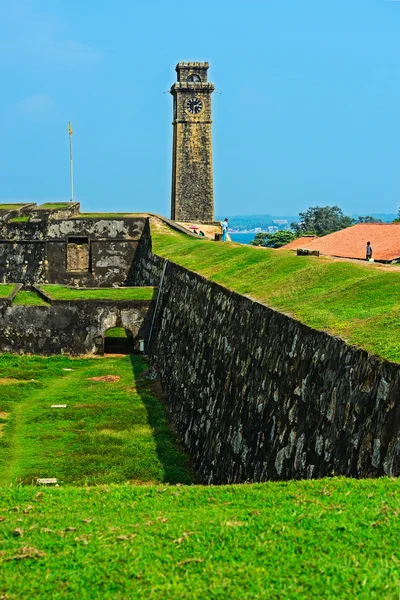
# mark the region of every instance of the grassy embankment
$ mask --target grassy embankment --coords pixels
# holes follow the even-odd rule
[[[155,483],[159,482],[190,483],[191,479],[185,466],[185,459],[174,443],[174,438],[167,425],[164,409],[153,393],[146,379],[139,377],[147,365],[140,356],[112,359],[71,359],[64,357],[39,358],[2,355],[0,361],[0,485],[6,486],[18,483],[30,484],[42,477],[56,477],[60,484],[72,484],[76,485],[127,482]],[[113,376],[115,381],[96,381],[89,378]],[[50,408],[54,404],[67,404],[65,409]]]
[[[103,486],[88,488],[45,489],[42,494],[34,487],[0,489],[2,543],[0,590],[8,600],[39,598],[122,599],[207,599],[336,600],[398,600],[400,578],[399,523],[399,481],[386,479],[366,481],[334,479],[329,480],[218,487]]]
[[[79,289],[58,285],[42,285],[41,288],[46,295],[55,300],[63,300],[67,301],[80,300],[109,300],[113,301],[146,300],[152,300],[157,293],[157,288],[149,287],[134,287],[112,288],[84,289]]]
[[[6,204],[0,204],[0,211],[4,211],[17,210],[21,209],[21,208],[27,204],[28,203],[22,203],[10,204],[4,203]]]
[[[12,292],[14,290],[15,284],[0,284],[0,297],[3,298],[7,298]]]
[[[292,315],[300,321],[312,327],[341,337],[351,344],[363,348],[380,357],[400,363],[400,271],[376,265],[335,260],[324,257],[302,257],[285,250],[262,249],[231,243],[224,244],[185,236],[166,227],[158,228],[152,226],[153,249],[155,253],[192,270],[236,292],[247,295],[280,311]]]
[[[131,332],[130,332],[124,328],[120,327],[115,327],[110,329],[109,329],[105,332],[104,336],[107,338],[111,338],[126,339],[133,337],[132,336]]]
[[[49,210],[60,209],[64,209],[70,206],[69,202],[61,202],[59,203],[46,203],[42,204],[37,207],[35,207],[35,210]]]
[[[20,216],[18,217],[10,218],[9,223],[14,223],[23,222],[25,223],[29,221],[30,217],[28,216]]]
[[[157,288],[149,287],[104,288],[92,289],[80,289],[57,285],[42,285],[41,288],[46,295],[52,300],[72,301],[97,300],[123,301],[144,300],[148,301],[156,298],[157,292]],[[17,294],[13,301],[13,304],[20,305],[43,306],[49,306],[46,302],[37,292],[33,291],[21,290]],[[0,297],[7,297],[11,292],[15,285],[0,285]]]
[[[13,301],[13,304],[17,305],[34,306],[49,306],[35,291],[22,290],[18,292]]]
[[[106,220],[115,219],[121,219],[128,218],[136,216],[139,216],[139,214],[131,213],[81,213],[78,215],[76,215],[72,218],[80,218],[87,219],[91,218],[100,219],[108,219]]]

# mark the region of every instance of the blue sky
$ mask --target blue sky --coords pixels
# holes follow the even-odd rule
[[[69,199],[69,152],[67,123],[71,119],[74,130],[75,192],[85,211],[153,211],[169,216],[172,136],[172,97],[166,92],[175,80],[175,64],[181,60],[209,60],[210,78],[216,86],[213,109],[215,196],[217,214],[296,214],[312,205],[338,204],[346,213],[397,212],[400,202],[400,1],[380,0],[203,0],[199,2],[118,0],[101,2],[93,0],[0,0],[0,67],[2,78],[0,101],[0,199],[41,201]]]

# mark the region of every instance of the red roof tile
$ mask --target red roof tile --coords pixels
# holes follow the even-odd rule
[[[316,238],[312,240],[309,238],[299,238],[297,241],[303,240],[301,245],[291,246],[292,242],[283,247],[284,249],[297,248],[304,248],[318,250],[323,254],[339,257],[365,259],[366,255],[366,242],[370,241],[373,251],[373,258],[376,260],[389,261],[400,258],[400,224],[358,224],[353,226],[320,238]]]
[[[308,248],[309,243],[313,240],[316,239],[315,236],[306,236],[298,238],[297,238],[291,242],[290,242],[281,248],[287,249]]]

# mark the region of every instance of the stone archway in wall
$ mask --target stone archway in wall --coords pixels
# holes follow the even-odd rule
[[[96,342],[99,354],[129,354],[143,352],[144,346],[144,341],[148,336],[150,324],[149,310],[148,307],[127,306],[122,308],[116,307],[102,309],[99,319],[100,339]]]
[[[111,327],[104,332],[104,354],[134,354],[134,338],[131,331],[122,327]]]

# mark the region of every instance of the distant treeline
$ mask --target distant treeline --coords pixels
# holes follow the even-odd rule
[[[270,226],[279,226],[279,224],[273,221],[285,221],[286,219],[288,225],[293,222],[297,222],[299,219],[299,215],[283,216],[261,215],[228,216],[230,228],[239,229],[250,229],[259,228],[263,229]],[[227,215],[223,216],[217,216],[216,219],[222,221]]]
[[[274,216],[267,214],[265,215],[239,215],[232,216],[226,215],[220,216],[216,216],[216,220],[222,221],[227,216],[229,220],[229,227],[238,230],[259,228],[264,229],[270,226],[278,226],[280,229],[288,227],[275,222],[278,221],[286,221],[289,226],[293,223],[298,223],[301,219],[300,215],[293,216],[293,215]],[[399,215],[393,214],[386,214],[370,213],[370,216],[377,221],[388,222],[392,222]],[[354,213],[351,218],[358,222],[360,215]]]

